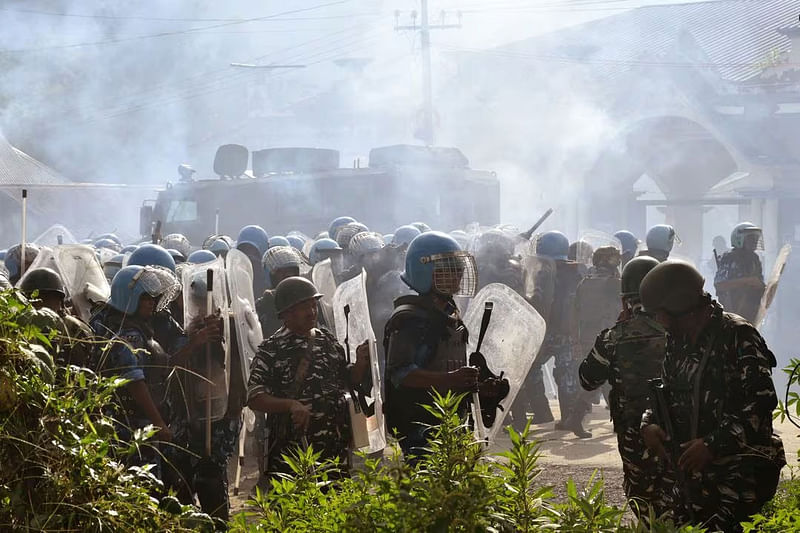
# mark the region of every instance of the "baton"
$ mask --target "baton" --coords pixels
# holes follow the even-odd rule
[[[206,348],[206,375],[207,381],[206,385],[207,389],[206,406],[205,435],[205,448],[206,456],[210,458],[211,452],[211,399],[213,384],[211,380],[211,343],[207,341]],[[207,269],[206,317],[212,315],[213,297],[213,269]]]
[[[21,255],[20,268],[20,280],[26,269],[26,233],[27,219],[26,215],[27,209],[27,189],[22,189],[22,200],[21,207],[22,211],[21,216],[21,236],[20,251]]]

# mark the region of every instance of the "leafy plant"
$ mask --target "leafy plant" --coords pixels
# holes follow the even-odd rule
[[[160,502],[153,495],[161,491],[161,484],[153,475],[150,467],[126,467],[124,458],[137,447],[149,446],[148,440],[155,432],[151,429],[137,432],[131,443],[122,443],[116,437],[113,421],[103,414],[114,398],[114,392],[124,381],[98,377],[88,369],[72,367],[54,369],[50,354],[59,338],[52,313],[34,310],[19,292],[9,290],[0,292],[0,465],[0,531],[172,531],[209,530],[213,527],[209,518],[167,497]]]

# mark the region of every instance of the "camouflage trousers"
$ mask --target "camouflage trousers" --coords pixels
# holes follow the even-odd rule
[[[751,459],[738,456],[731,456],[713,462],[704,472],[687,475],[685,499],[689,502],[689,510],[680,505],[674,506],[677,523],[686,523],[701,524],[709,531],[741,531],[740,522],[745,520],[751,515],[757,513],[766,502],[774,496],[780,476],[780,469],[768,460],[756,457]]]
[[[173,444],[164,453],[167,466],[164,473],[164,481],[166,486],[175,490],[180,501],[185,504],[192,503],[195,494],[199,500],[202,510],[212,516],[228,520],[230,508],[228,493],[228,482],[227,469],[229,460],[236,450],[241,423],[241,418],[225,418],[211,423],[211,455],[205,458],[205,437],[204,426],[200,425],[190,424],[184,420],[172,421],[171,426],[174,435]]]
[[[638,425],[627,427],[618,435],[618,448],[623,464],[623,487],[632,510],[638,517],[646,519],[649,514],[649,507],[653,510],[656,517],[672,517],[672,511],[675,505],[673,499],[674,475],[664,460],[652,454],[644,445]]]

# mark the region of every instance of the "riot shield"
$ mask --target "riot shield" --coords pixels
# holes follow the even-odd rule
[[[356,348],[365,341],[369,341],[369,347],[371,364],[372,384],[370,395],[365,398],[367,404],[371,406],[369,415],[367,419],[367,427],[369,434],[369,447],[362,450],[370,453],[377,452],[385,448],[386,444],[383,414],[381,389],[381,377],[379,367],[377,345],[371,324],[366,289],[366,274],[363,268],[361,274],[343,283],[337,288],[333,298],[333,310],[338,340],[346,349],[349,344],[349,355],[351,363],[356,361]],[[345,305],[349,310],[349,320],[345,315]]]
[[[335,334],[336,327],[333,310],[333,299],[337,288],[330,259],[326,259],[314,265],[312,272],[312,280],[318,291],[324,295],[320,300],[320,307],[326,326]]]
[[[575,260],[588,266],[592,266],[592,256],[594,251],[601,247],[606,247],[610,246],[616,248],[621,254],[622,250],[622,244],[617,238],[610,234],[594,229],[583,232],[578,239],[589,245],[578,247],[578,252]]]
[[[106,302],[110,296],[110,285],[92,247],[78,244],[58,246],[54,251],[55,260],[74,308],[80,318],[88,323],[94,306]]]
[[[40,252],[17,283],[15,287],[21,287],[31,272],[38,268],[49,268],[61,275],[60,269],[56,259],[54,250],[51,248],[46,246],[41,248]],[[67,297],[69,297],[69,292],[66,286],[65,289],[67,293]]]
[[[242,359],[241,364],[244,384],[248,382],[250,365],[263,339],[261,327],[258,316],[255,310],[255,301],[252,283],[252,264],[245,254],[237,249],[232,249],[227,253],[226,264],[231,311],[236,329],[236,336],[240,355]]]
[[[33,243],[45,246],[54,247],[60,245],[77,244],[78,242],[72,233],[64,226],[56,224],[46,230],[33,241]]]
[[[187,331],[198,326],[197,322],[207,316],[207,282],[208,270],[213,270],[212,301],[212,313],[219,313],[223,318],[223,336],[221,347],[212,347],[212,353],[208,354],[205,347],[190,356],[189,367],[185,375],[185,390],[190,419],[196,421],[206,421],[206,399],[211,393],[211,420],[215,421],[223,418],[227,410],[229,383],[230,385],[230,327],[225,272],[223,260],[218,258],[212,262],[187,265],[181,270],[184,313],[184,327]],[[210,375],[208,367],[209,362],[210,358]],[[209,390],[209,379],[212,385]]]
[[[555,262],[552,258],[534,255],[523,257],[522,262],[524,281],[525,297],[537,310],[542,316],[546,317],[555,294],[556,268]]]
[[[501,284],[490,284],[485,287],[474,297],[469,309],[464,317],[464,322],[470,334],[468,354],[475,350],[482,319],[484,307],[487,302],[493,302],[493,314],[481,347],[489,368],[494,374],[500,374],[509,381],[509,393],[500,403],[504,413],[508,412],[530,369],[536,354],[543,343],[546,330],[545,321],[534,308],[509,287]],[[479,402],[473,402],[473,415],[476,437],[490,443],[501,429],[504,416],[500,412],[491,428],[484,427]]]
[[[767,310],[771,305],[774,299],[780,279],[782,275],[792,249],[791,244],[785,244],[780,250],[773,267],[772,273],[766,285],[754,323],[755,328],[759,328],[765,319]]]

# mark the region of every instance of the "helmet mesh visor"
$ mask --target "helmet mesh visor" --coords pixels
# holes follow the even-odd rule
[[[158,299],[156,310],[161,311],[165,309],[177,296],[180,292],[181,286],[174,274],[169,270],[159,267],[152,267],[148,266],[134,278],[134,284],[139,286],[150,296]]]
[[[264,268],[271,272],[279,269],[291,267],[298,267],[302,264],[302,260],[298,252],[293,248],[289,246],[279,246],[268,249],[263,258],[263,264]]]
[[[471,297],[475,294],[477,287],[477,269],[474,257],[466,252],[461,251],[435,255],[431,258],[434,262],[433,279],[433,286],[436,291],[443,294],[455,296]]]

